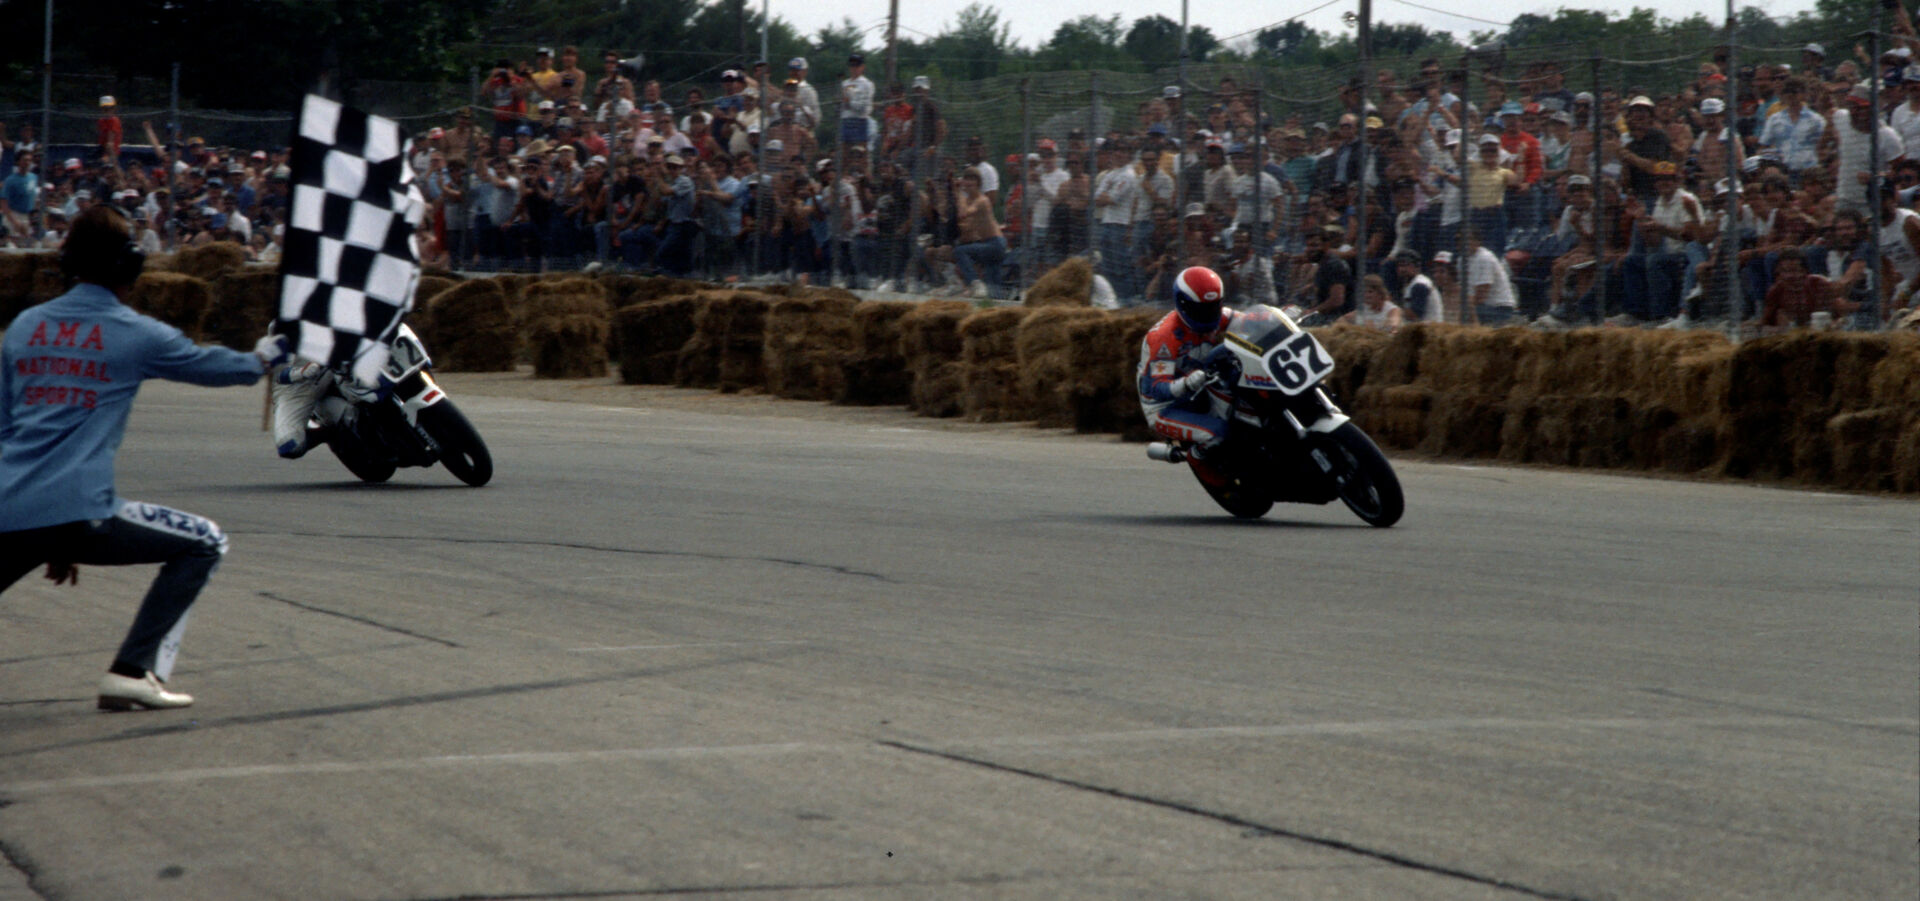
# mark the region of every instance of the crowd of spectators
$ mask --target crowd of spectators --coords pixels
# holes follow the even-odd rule
[[[1902,14],[1895,43],[1881,58],[1834,59],[1811,43],[1793,60],[1728,68],[1717,54],[1677,91],[1574,91],[1557,61],[1472,73],[1445,70],[1438,59],[1345,82],[1322,122],[1273,106],[1229,78],[1202,92],[1169,85],[1097,134],[1069,126],[1003,158],[979,134],[952,135],[929,77],[876,89],[857,53],[839,84],[814,85],[806,58],[794,58],[776,75],[765,60],[720,72],[717,85],[665,88],[606,51],[590,75],[573,47],[497,64],[483,78],[480,103],[421,133],[411,160],[432,210],[423,263],[469,270],[615,269],[731,280],[771,277],[891,291],[1007,297],[1036,274],[1074,255],[1094,261],[1097,293],[1120,305],[1164,303],[1172,276],[1188,264],[1217,267],[1241,302],[1285,303],[1318,320],[1347,319],[1388,329],[1406,321],[1683,326],[1738,317],[1764,329],[1826,324],[1877,329],[1911,305],[1920,270],[1920,63],[1912,26]],[[43,186],[32,126],[1,133],[6,241],[15,246],[57,246],[67,222],[94,202],[124,206],[148,251],[234,239],[271,263],[287,206],[285,149],[217,150],[194,138],[173,154],[142,124],[153,159],[128,163],[111,97],[101,97],[99,154],[61,160]],[[1740,280],[1742,308],[1726,308],[1727,270]],[[1884,275],[1877,295],[1866,277],[1876,244]]]

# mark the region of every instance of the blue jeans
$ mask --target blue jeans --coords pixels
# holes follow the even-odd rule
[[[1099,251],[1101,255],[1100,272],[1108,278],[1117,294],[1123,298],[1133,297],[1137,292],[1133,277],[1134,269],[1130,256],[1129,241],[1132,227],[1127,224],[1100,223],[1098,227]]]
[[[1677,309],[1688,258],[1684,253],[1631,253],[1621,261],[1624,310],[1641,319],[1664,319],[1672,317]]]
[[[660,243],[653,229],[643,226],[625,230],[619,234],[623,262],[628,269],[637,271],[652,268]]]
[[[996,294],[1000,289],[999,268],[1006,256],[1008,248],[1004,238],[997,236],[987,241],[956,245],[953,252],[955,264],[962,280],[970,284],[976,281],[985,281]]]
[[[1497,206],[1483,209],[1474,209],[1470,211],[1469,222],[1479,235],[1482,244],[1488,248],[1497,256],[1503,256],[1507,248],[1507,219],[1504,207]]]
[[[1479,323],[1484,326],[1500,326],[1505,324],[1515,316],[1515,308],[1511,307],[1481,304],[1476,306]]]

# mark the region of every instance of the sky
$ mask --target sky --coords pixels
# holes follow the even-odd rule
[[[1638,3],[1613,0],[1412,0],[1422,6],[1462,13],[1473,19],[1417,8],[1399,0],[1373,0],[1375,22],[1418,23],[1465,38],[1474,30],[1498,30],[1483,19],[1504,23],[1525,12],[1547,14],[1561,7],[1627,12],[1635,6],[1656,8],[1664,18],[1685,18],[1699,11],[1715,21],[1725,16],[1726,0],[1642,0]],[[1177,22],[1180,18],[1179,0],[981,0],[999,10],[1015,42],[1030,49],[1046,42],[1060,23],[1085,15],[1121,15],[1123,27],[1140,17],[1159,14]],[[1259,29],[1305,12],[1304,22],[1314,29],[1332,33],[1345,28],[1341,14],[1358,9],[1358,0],[1336,0],[1324,8],[1308,13],[1326,0],[1291,0],[1253,4],[1223,0],[1188,0],[1189,26],[1204,25],[1218,38]],[[774,0],[771,12],[811,36],[822,27],[850,17],[859,26],[873,26],[868,47],[884,46],[887,0],[847,0],[837,3]],[[971,0],[909,0],[900,4],[902,38],[939,34]],[[1776,17],[1787,17],[1813,6],[1813,0],[1735,0],[1738,7],[1755,6]]]

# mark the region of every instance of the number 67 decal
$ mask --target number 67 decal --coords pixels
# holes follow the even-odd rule
[[[1283,393],[1290,395],[1298,394],[1320,381],[1334,369],[1334,363],[1324,348],[1310,332],[1301,331],[1273,350],[1267,359],[1268,367]]]

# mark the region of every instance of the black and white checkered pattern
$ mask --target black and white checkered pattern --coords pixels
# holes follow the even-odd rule
[[[299,357],[349,371],[362,384],[373,384],[388,355],[388,344],[403,315],[411,306],[420,271],[414,231],[423,221],[426,208],[406,159],[406,136],[395,121],[370,115],[313,94],[305,98],[291,153],[291,202],[282,255],[281,298],[275,332],[289,336]]]

